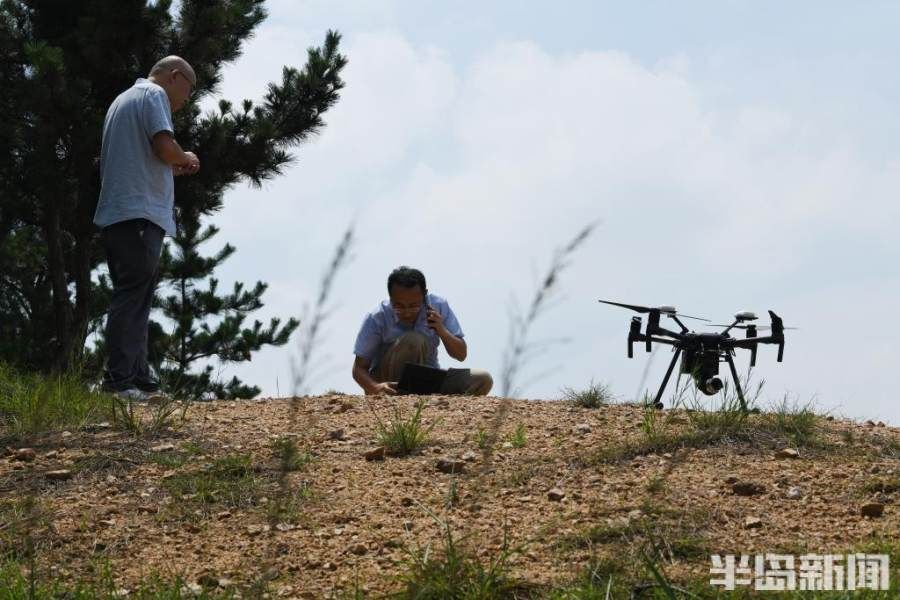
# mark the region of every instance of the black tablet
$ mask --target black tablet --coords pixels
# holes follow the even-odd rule
[[[425,365],[406,362],[398,386],[398,393],[403,394],[435,394],[439,393],[445,380],[447,375],[447,371]]]

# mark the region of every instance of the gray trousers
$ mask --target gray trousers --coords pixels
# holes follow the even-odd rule
[[[158,269],[164,235],[164,230],[146,219],[134,219],[113,224],[102,230],[102,239],[106,254],[113,290],[106,326],[107,367],[104,376],[104,387],[113,390],[121,390],[152,381],[147,358],[148,328],[150,310],[158,278]]]
[[[375,379],[380,382],[390,381],[395,382],[399,381],[406,362],[425,364],[428,351],[428,340],[423,334],[416,332],[409,332],[404,334],[384,351],[373,374]],[[492,387],[493,381],[491,375],[486,371],[475,369],[454,369],[449,373],[440,390],[440,394],[487,395]]]

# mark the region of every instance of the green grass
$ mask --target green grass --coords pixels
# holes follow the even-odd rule
[[[149,461],[170,469],[175,469],[183,466],[196,456],[204,454],[204,449],[199,445],[193,442],[185,442],[179,449],[175,449],[168,451],[148,451],[146,457]]]
[[[495,555],[484,559],[477,556],[464,539],[455,537],[449,525],[438,520],[442,528],[441,546],[435,550],[429,546],[406,550],[407,558],[404,571],[400,577],[402,590],[394,596],[399,599],[413,600],[489,600],[527,597],[525,587],[511,576],[508,561],[513,552],[509,545],[505,530],[502,546]]]
[[[312,461],[312,455],[308,452],[301,452],[298,447],[295,439],[291,437],[280,437],[275,440],[272,445],[273,454],[278,461],[280,470],[284,472],[290,472],[302,470]]]
[[[179,576],[165,578],[159,575],[151,575],[135,585],[128,586],[128,595],[123,597],[120,593],[123,587],[115,583],[109,564],[96,569],[100,572],[96,577],[77,582],[65,581],[42,572],[39,568],[33,571],[29,568],[23,569],[21,564],[11,561],[0,564],[0,600],[120,600],[124,597],[139,600],[223,600],[241,597],[233,590],[199,589],[196,593],[187,587],[187,582]]]
[[[591,381],[587,389],[581,390],[576,390],[567,387],[562,389],[563,395],[562,399],[572,403],[576,406],[587,408],[599,408],[612,403],[615,399],[608,384],[602,383],[595,383]]]
[[[900,491],[900,478],[896,477],[879,479],[866,483],[863,488],[863,491],[869,493],[880,493],[891,494]]]
[[[641,437],[631,437],[600,449],[587,462],[610,463],[643,455],[677,451],[685,447],[697,448],[722,443],[740,442],[767,448],[786,446],[816,448],[822,448],[820,417],[814,412],[812,402],[804,405],[784,399],[772,406],[768,412],[760,413],[755,409],[763,384],[761,382],[746,398],[748,410],[744,411],[735,391],[727,385],[716,398],[719,403],[710,410],[695,389],[685,386],[672,400],[671,409],[661,412],[645,404],[640,425]]]
[[[510,442],[514,448],[522,448],[526,445],[527,441],[526,429],[523,423],[519,423],[510,438]]]
[[[19,560],[30,556],[43,545],[52,535],[51,523],[52,518],[42,503],[33,497],[27,496],[22,498],[8,499],[0,501],[0,563],[4,560]]]
[[[0,436],[22,437],[44,432],[67,428],[78,429],[92,422],[105,420],[109,417],[110,399],[108,395],[91,391],[77,373],[50,375],[24,373],[0,362]]]
[[[266,482],[256,475],[249,455],[229,455],[199,469],[188,473],[179,473],[170,478],[162,480],[163,486],[177,501],[173,504],[185,514],[192,514],[193,509],[209,510],[211,506],[218,505],[229,507],[244,507],[256,505],[261,496]]]
[[[416,451],[426,444],[430,433],[437,423],[437,421],[426,427],[422,421],[422,414],[425,404],[425,400],[421,399],[416,404],[412,414],[405,417],[399,406],[395,404],[394,411],[394,418],[386,423],[376,416],[376,433],[379,444],[385,447],[386,453],[393,456],[406,456]]]
[[[760,415],[761,426],[772,433],[785,437],[794,447],[806,447],[814,445],[818,438],[819,428],[818,421],[821,417],[815,413],[813,402],[802,405],[795,401],[791,402],[785,396],[780,402],[776,404],[768,411]]]
[[[490,443],[490,435],[488,431],[483,427],[479,427],[474,436],[477,445],[479,449],[483,450],[487,449]]]
[[[310,516],[305,509],[308,502],[316,496],[309,482],[303,482],[296,488],[281,489],[266,506],[267,519],[272,527],[285,523],[295,525],[310,521]]]

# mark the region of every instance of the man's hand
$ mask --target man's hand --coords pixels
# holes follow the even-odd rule
[[[185,156],[187,159],[185,162],[173,165],[173,174],[176,176],[187,175],[191,175],[195,174],[199,171],[200,165],[198,157],[192,152],[184,152]]]
[[[427,325],[436,332],[439,336],[443,338],[447,332],[446,328],[444,326],[442,317],[439,312],[436,311],[430,307],[426,307],[426,313]]]
[[[378,394],[396,395],[397,393],[396,387],[399,382],[380,382],[382,383],[377,383],[373,386],[372,386],[368,392],[369,395],[380,395]]]

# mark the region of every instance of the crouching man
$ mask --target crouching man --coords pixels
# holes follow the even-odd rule
[[[417,269],[401,266],[390,274],[387,281],[389,299],[384,301],[364,319],[356,340],[354,352],[355,356],[352,373],[354,379],[368,395],[379,394],[396,394],[398,382],[406,362],[422,364],[438,368],[437,349],[442,342],[448,354],[460,362],[467,357],[467,346],[459,322],[445,299],[427,292],[425,276]],[[487,395],[493,384],[490,374],[485,371],[472,369],[455,369],[450,371],[440,391],[444,394]]]

